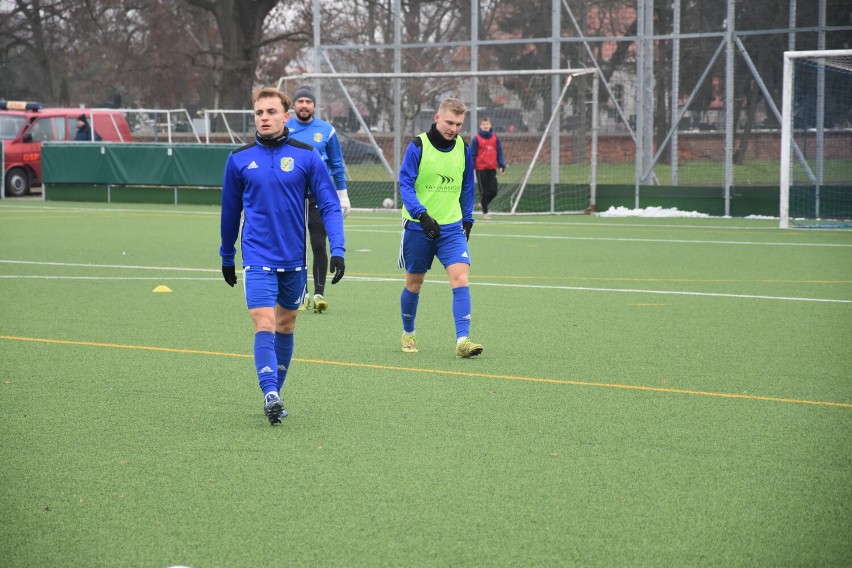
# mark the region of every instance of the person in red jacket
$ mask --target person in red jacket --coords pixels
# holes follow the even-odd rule
[[[488,205],[496,196],[498,191],[497,172],[498,166],[501,174],[505,172],[505,164],[501,141],[493,131],[490,118],[484,116],[479,123],[479,131],[471,140],[470,149],[474,163],[474,167],[480,190],[480,201],[484,220],[490,219]]]

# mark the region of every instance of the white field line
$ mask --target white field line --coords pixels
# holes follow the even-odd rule
[[[0,259],[0,264],[18,264],[48,266],[75,267],[92,268],[101,268],[124,269],[175,271],[208,272],[214,272],[219,273],[220,269],[189,268],[183,267],[172,267],[152,266],[101,264],[79,263],[47,262]]]
[[[59,212],[106,213],[142,213],[165,214],[186,215],[219,216],[220,212],[218,208],[210,211],[199,211],[179,210],[161,209],[107,208],[72,206],[58,206],[8,205],[4,207],[0,203],[0,208],[5,212],[14,212],[21,211],[30,212],[35,211],[48,213]]]
[[[470,282],[471,286],[482,286],[523,289],[623,293],[665,295],[768,300],[852,304],[852,300],[819,298],[756,295],[666,290],[623,289],[617,288],[546,285],[516,284],[480,282]],[[221,278],[213,277],[173,277],[169,276],[151,277],[125,277],[34,275],[0,275],[0,279],[63,280],[105,280],[146,281],[152,280],[163,281],[203,281],[218,282]],[[117,265],[104,265],[73,263],[18,261],[4,260],[0,259],[0,263],[56,266],[148,270],[166,270],[208,272],[220,272],[216,269],[154,267]],[[405,278],[346,276],[346,281],[366,282],[401,283]],[[428,279],[425,281],[436,284],[447,283],[444,279]]]

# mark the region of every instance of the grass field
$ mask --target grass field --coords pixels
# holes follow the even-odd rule
[[[252,330],[240,288],[230,289],[219,276],[217,207],[46,203],[8,200],[0,204],[0,564],[7,567],[58,566],[207,567],[242,566],[850,566],[852,549],[852,231],[779,231],[777,221],[732,219],[616,219],[582,216],[501,217],[476,224],[472,235],[473,338],[486,346],[481,358],[455,359],[449,288],[443,271],[433,271],[422,292],[417,324],[420,354],[399,351],[401,271],[396,267],[400,228],[395,214],[353,213],[347,220],[347,276],[328,291],[329,313],[299,315],[295,359],[284,391],[290,416],[281,427],[271,428],[264,417],[252,361]]]

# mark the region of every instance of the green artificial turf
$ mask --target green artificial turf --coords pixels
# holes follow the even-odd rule
[[[290,417],[273,429],[264,418],[252,360],[252,329],[240,287],[229,288],[219,276],[218,208],[200,206],[96,205],[8,201],[0,206],[0,564],[11,567],[55,566],[584,566],[779,565],[847,566],[852,553],[852,231],[781,231],[774,220],[501,216],[475,225],[471,239],[472,337],[486,346],[482,357],[455,359],[450,289],[437,262],[423,289],[417,321],[418,355],[399,352],[401,273],[396,266],[400,228],[396,215],[353,212],[347,219],[347,276],[325,293],[332,306],[326,314],[299,314],[295,357],[284,391]]]

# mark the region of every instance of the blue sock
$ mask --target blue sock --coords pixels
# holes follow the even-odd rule
[[[277,364],[274,346],[274,334],[271,332],[264,332],[263,331],[255,333],[254,351],[254,358],[260,387],[265,395],[270,392],[277,391],[277,383],[276,372]]]
[[[284,334],[276,332],[274,336],[274,347],[278,365],[277,372],[277,385],[279,393],[283,387],[292,358],[294,350],[294,333]]]
[[[472,306],[469,288],[468,286],[463,286],[452,289],[453,295],[453,312],[457,338],[468,337],[470,328]]]
[[[403,329],[405,333],[413,333],[415,330],[415,321],[418,303],[419,299],[419,295],[409,291],[406,287],[402,292],[400,300]]]

